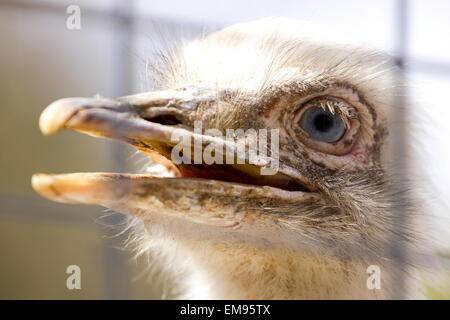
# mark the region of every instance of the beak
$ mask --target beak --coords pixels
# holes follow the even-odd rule
[[[201,104],[211,104],[218,98],[216,94],[209,91],[191,88],[183,91],[172,90],[146,93],[121,97],[114,99],[98,97],[94,98],[68,98],[59,100],[49,105],[42,113],[40,117],[39,126],[44,135],[51,135],[64,128],[73,129],[93,136],[107,138],[122,142],[133,146],[150,156],[153,161],[166,166],[170,164],[164,158],[170,157],[170,149],[175,145],[190,147],[194,145],[194,141],[201,141],[202,149],[208,145],[212,148],[216,144],[225,147],[217,148],[224,151],[222,157],[226,157],[225,152],[237,159],[244,157],[236,151],[238,146],[235,142],[216,137],[194,133],[192,129],[197,108]],[[260,164],[265,165],[269,160],[260,158]]]
[[[69,98],[58,100],[51,104],[42,112],[39,122],[39,127],[44,135],[51,135],[64,128],[73,129],[93,136],[107,138],[128,144],[149,155],[152,160],[165,166],[173,173],[177,171],[175,167],[162,154],[174,143],[170,141],[176,129],[184,135],[191,135],[190,131],[183,128],[176,128],[145,120],[145,117],[169,116],[187,119],[183,109],[184,103],[189,104],[194,100],[192,93],[184,91],[160,91],[122,97],[114,99],[98,97],[94,98]],[[152,146],[162,146],[160,152],[156,152]]]
[[[194,146],[196,140],[201,142],[201,149],[217,145],[221,146],[223,159],[231,155],[237,160],[242,156],[238,151],[239,145],[235,142],[223,138],[196,133],[192,128],[198,112],[198,106],[213,103],[219,98],[217,92],[195,88],[191,88],[184,90],[173,90],[145,93],[112,99],[99,97],[91,98],[69,98],[58,100],[47,107],[40,116],[39,127],[45,135],[53,134],[64,128],[74,129],[94,136],[112,139],[128,144],[149,155],[152,160],[162,165],[165,169],[164,176],[152,174],[81,173],[54,175],[50,174],[35,174],[32,178],[33,188],[43,196],[55,201],[73,203],[98,204],[115,210],[133,215],[158,214],[181,216],[192,221],[225,226],[240,224],[235,216],[245,207],[247,213],[253,211],[247,208],[251,203],[255,203],[255,212],[260,215],[264,199],[268,201],[266,208],[272,210],[274,198],[278,199],[280,205],[291,205],[293,201],[310,199],[314,198],[314,193],[299,191],[288,192],[272,186],[285,185],[289,182],[286,178],[278,175],[271,177],[271,186],[262,181],[258,184],[259,174],[255,175],[257,165],[241,165],[239,171],[229,165],[204,166],[186,165],[174,165],[170,157],[173,146],[183,144],[190,148]],[[261,159],[260,166],[264,165],[268,159]],[[242,178],[244,171],[248,176],[247,180]],[[184,138],[174,140],[174,136]]]
[[[152,92],[122,97],[114,99],[104,98],[69,98],[58,100],[47,107],[41,115],[39,125],[43,135],[50,135],[65,127],[85,132],[93,135],[122,140],[133,140],[140,139],[152,141],[170,142],[170,131],[167,127],[144,120],[146,116],[174,115],[184,117],[184,111],[189,111],[197,107],[188,103],[196,103],[195,99],[190,92],[182,91],[163,91],[159,92]],[[170,107],[176,105],[176,108]]]
[[[164,91],[160,92],[153,92],[111,99],[107,98],[68,98],[59,100],[51,104],[42,112],[39,123],[40,129],[44,135],[51,135],[63,128],[69,128],[95,136],[105,137],[134,145],[139,147],[142,142],[158,142],[170,144],[174,128],[145,120],[148,117],[169,116],[187,118],[185,112],[197,108],[195,106],[184,109],[183,107],[194,101],[194,97],[186,91]]]

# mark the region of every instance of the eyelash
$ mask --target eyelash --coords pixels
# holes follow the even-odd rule
[[[307,110],[311,106],[319,106],[326,110],[328,109],[332,114],[338,112],[347,130],[349,127],[349,119],[357,119],[356,110],[348,104],[340,99],[332,96],[327,97],[323,97],[315,98],[305,103],[300,106],[300,110]],[[331,104],[331,101],[335,102],[335,104]]]

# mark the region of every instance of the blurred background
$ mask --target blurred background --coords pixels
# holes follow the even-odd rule
[[[418,103],[414,114],[422,116],[421,108],[426,108],[423,123],[428,128],[418,149],[425,151],[412,154],[412,160],[425,167],[424,175],[433,177],[433,196],[429,205],[433,214],[448,220],[450,203],[450,126],[446,122],[450,117],[448,94],[450,87],[450,2],[446,0],[363,0],[284,0],[224,1],[174,0],[126,1],[100,0],[67,1],[63,0],[29,1],[0,1],[0,112],[0,299],[148,299],[171,298],[163,289],[164,281],[157,270],[149,277],[146,271],[147,261],[143,258],[135,260],[129,251],[121,249],[128,233],[118,234],[124,218],[119,214],[106,213],[102,208],[56,204],[40,197],[31,189],[30,176],[37,172],[56,173],[86,171],[134,172],[146,163],[133,150],[118,144],[67,131],[54,136],[42,137],[38,127],[39,114],[51,101],[68,96],[119,96],[149,90],[153,84],[146,76],[146,64],[153,59],[156,50],[181,37],[195,37],[231,24],[269,16],[281,16],[314,21],[353,36],[391,54],[408,77],[411,97]],[[66,285],[66,267],[73,264],[81,267],[82,290],[67,290]],[[66,24],[69,15],[66,11],[70,5],[78,5],[81,10],[81,30],[70,30]],[[447,256],[450,245],[448,238],[443,238],[442,257]],[[443,295],[430,289],[430,298],[450,298],[450,291]]]

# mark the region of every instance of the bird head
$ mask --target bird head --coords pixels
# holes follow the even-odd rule
[[[397,80],[389,59],[374,50],[355,45],[315,26],[291,20],[273,18],[232,26],[205,37],[182,44],[177,52],[170,52],[154,65],[155,82],[159,90],[117,98],[69,98],[56,101],[43,110],[39,123],[42,133],[49,135],[67,127],[93,136],[113,139],[133,146],[156,163],[145,174],[105,173],[38,174],[32,177],[33,188],[48,199],[70,203],[97,204],[142,219],[152,228],[158,228],[170,235],[186,237],[194,241],[215,240],[264,246],[281,245],[301,250],[324,250],[346,255],[352,250],[367,253],[383,246],[390,227],[393,195],[389,181],[390,142],[388,136]]]

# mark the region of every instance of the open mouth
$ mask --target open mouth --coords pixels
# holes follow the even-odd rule
[[[147,155],[155,164],[150,166],[145,174],[86,173],[53,175],[43,174],[34,175],[32,181],[34,189],[46,197],[56,201],[99,204],[107,206],[111,203],[130,201],[136,194],[140,197],[151,192],[159,196],[158,201],[163,201],[169,193],[180,195],[183,191],[183,196],[191,194],[189,201],[196,197],[201,197],[202,205],[208,196],[215,197],[233,196],[254,199],[259,199],[276,194],[278,198],[291,199],[300,199],[315,196],[315,191],[306,183],[292,178],[281,171],[271,175],[260,175],[261,166],[253,164],[212,164],[185,162],[176,164],[171,159],[171,152],[175,144],[172,137],[175,131],[193,141],[199,138],[199,134],[193,131],[185,114],[179,111],[192,111],[193,105],[201,100],[195,94],[176,91],[155,92],[113,99],[101,98],[71,98],[59,100],[47,107],[41,115],[40,124],[41,131],[47,135],[55,133],[61,129],[68,128],[95,136],[116,140],[133,146]],[[201,150],[212,144],[228,144],[226,149],[235,152],[237,147],[231,142],[215,136],[201,135]],[[167,194],[163,196],[163,188]]]
[[[178,167],[183,178],[196,178],[213,180],[257,186],[266,186],[287,191],[311,192],[310,189],[303,184],[293,180],[281,173],[270,176],[263,176],[256,173],[253,175],[249,175],[250,170],[244,166],[241,168],[236,168],[230,165],[182,165]],[[242,173],[246,171],[246,175]]]

